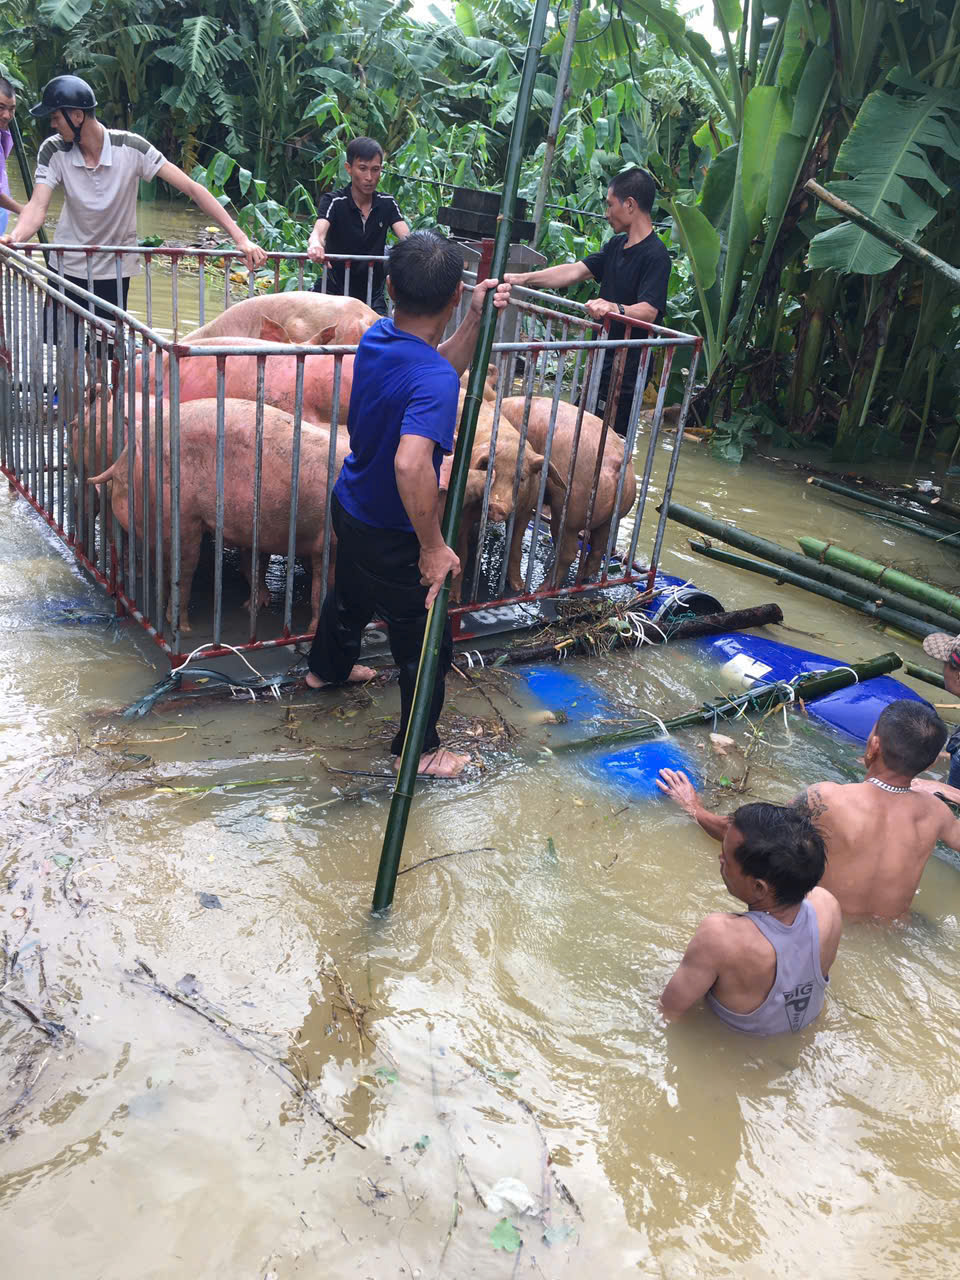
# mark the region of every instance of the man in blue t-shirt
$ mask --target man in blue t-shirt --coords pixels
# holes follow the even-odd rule
[[[380,320],[363,335],[355,360],[347,426],[351,448],[332,494],[332,520],[338,541],[334,589],[327,594],[309,657],[308,686],[372,679],[374,670],[358,665],[363,629],[375,614],[386,623],[392,655],[399,668],[401,723],[390,749],[395,758],[401,753],[413,699],[428,610],[449,573],[460,572],[458,556],[442,539],[438,480],[442,457],[453,450],[460,375],[468,366],[476,344],[485,295],[497,282],[487,279],[475,288],[471,306],[451,339],[440,341],[462,293],[463,252],[436,231],[417,231],[391,248],[387,270],[387,289],[395,305],[394,317]],[[457,776],[470,758],[440,748],[436,725],[444,700],[444,680],[452,660],[452,636],[447,622],[419,772],[446,777]],[[506,307],[511,289],[506,284],[497,289],[494,306]]]

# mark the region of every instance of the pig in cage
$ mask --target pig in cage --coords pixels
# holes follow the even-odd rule
[[[330,495],[348,448],[347,417],[357,341],[378,316],[357,299],[301,289],[254,291],[207,320],[213,271],[206,261],[187,274],[182,252],[119,247],[100,252],[141,254],[143,278],[128,311],[96,299],[34,253],[0,250],[0,467],[92,575],[153,638],[174,665],[200,642],[219,650],[276,647],[309,640],[333,574],[336,549],[331,527]],[[574,303],[520,288],[514,306],[501,313],[472,452],[458,547],[463,570],[451,593],[454,628],[463,638],[543,621],[551,601],[577,592],[645,587],[655,572],[666,521],[661,513],[646,564],[635,559],[674,365],[684,362],[678,431],[662,488],[668,498],[676,471],[683,425],[695,378],[699,339],[634,321],[629,339],[613,340]],[[267,282],[304,283],[303,255],[273,255]],[[654,409],[642,427],[644,389],[657,359],[661,361]],[[613,430],[624,394],[631,396],[625,437]],[[639,476],[634,467],[634,449],[643,430],[648,437]]]

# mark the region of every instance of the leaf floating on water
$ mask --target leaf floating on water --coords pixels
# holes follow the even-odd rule
[[[376,1069],[374,1074],[385,1083],[395,1083],[398,1079],[398,1073],[395,1069],[380,1067]]]
[[[429,1135],[423,1134],[414,1144],[415,1148],[420,1151],[425,1151],[430,1144],[431,1140]]]
[[[520,1234],[508,1218],[502,1218],[492,1230],[489,1238],[495,1249],[510,1253],[514,1253],[521,1247],[522,1241]]]
[[[201,906],[208,909],[222,909],[222,902],[216,894],[205,892],[200,892],[198,896]]]
[[[568,1239],[575,1234],[574,1228],[567,1224],[562,1224],[554,1227],[549,1227],[545,1230],[542,1238],[545,1243],[550,1246],[564,1243]]]
[[[74,859],[71,855],[61,854],[53,855],[52,860],[58,867],[65,869],[73,865]]]
[[[557,863],[558,861],[558,856],[553,838],[548,836],[547,841],[547,854],[552,862]]]
[[[731,779],[726,776],[721,776],[718,780],[718,784],[723,787],[730,787],[733,785]]]

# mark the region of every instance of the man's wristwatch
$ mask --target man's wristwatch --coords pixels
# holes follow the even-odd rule
[[[620,315],[625,315],[625,310],[624,305],[621,303],[617,303],[617,307]]]

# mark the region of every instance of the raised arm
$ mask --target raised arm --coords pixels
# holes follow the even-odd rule
[[[470,366],[479,333],[485,296],[494,287],[494,308],[504,309],[509,304],[510,284],[500,284],[494,279],[488,279],[477,283],[473,291],[470,306],[454,334],[438,346],[438,350],[452,365],[459,376]]]
[[[702,921],[690,942],[678,967],[660,996],[659,1007],[664,1016],[670,1021],[680,1017],[708,992],[717,980],[722,948],[722,916],[712,914]]]
[[[657,787],[676,804],[687,812],[715,840],[722,841],[730,825],[731,819],[707,810],[701,805],[696,789],[684,772],[665,768],[660,770],[656,783]]]
[[[266,255],[263,249],[252,242],[210,192],[192,179],[181,169],[170,161],[166,161],[157,172],[156,176],[186,195],[205,213],[227,232],[245,258],[248,269],[253,270],[266,263]]]
[[[583,261],[575,262],[523,273],[509,273],[504,276],[506,282],[526,287],[565,288],[585,280],[593,279],[593,275]]]

